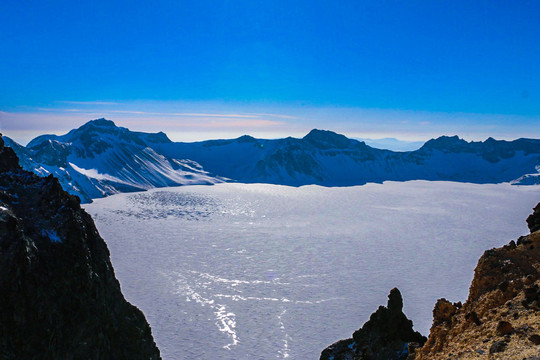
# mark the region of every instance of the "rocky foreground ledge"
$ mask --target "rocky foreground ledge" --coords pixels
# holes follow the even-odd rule
[[[434,310],[434,320],[428,340],[422,349],[417,352],[416,360],[439,359],[473,359],[540,360],[540,230],[540,203],[532,215],[526,220],[532,233],[500,248],[488,250],[481,257],[477,265],[467,301],[461,306],[456,306],[443,299],[438,300]]]
[[[434,319],[427,341],[420,341],[412,332],[412,321],[409,327],[404,327],[405,322],[402,317],[401,306],[393,305],[399,293],[396,288],[390,293],[388,307],[380,307],[363,327],[354,333],[352,339],[339,341],[323,351],[320,360],[443,360],[461,359],[540,360],[540,202],[526,221],[532,234],[523,236],[503,247],[489,250],[484,253],[477,264],[467,300],[464,304],[452,303],[445,299],[438,300],[433,311]],[[400,320],[392,316],[380,315],[390,313],[398,313]]]
[[[154,342],[150,328],[141,311],[124,299],[110,261],[107,246],[99,235],[91,218],[80,206],[78,198],[63,191],[57,179],[51,177],[41,178],[20,168],[17,157],[11,148],[5,147],[0,135],[0,358],[8,360],[33,359],[160,359],[160,353]]]
[[[402,311],[403,303],[401,294],[397,288],[393,288],[389,294],[387,307],[381,306],[376,312],[372,314],[368,322],[366,322],[362,328],[353,333],[353,338],[339,341],[325,349],[321,355],[320,360],[354,360],[359,359],[382,360],[396,360],[406,359],[409,353],[413,349],[422,345],[426,342],[426,338],[419,333],[413,330],[413,325],[412,321],[408,320]]]

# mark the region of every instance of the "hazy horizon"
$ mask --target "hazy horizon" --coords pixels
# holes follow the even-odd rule
[[[439,126],[437,131],[427,133],[400,131],[364,131],[338,123],[326,123],[320,120],[294,127],[288,127],[273,131],[265,128],[261,129],[256,126],[249,131],[245,131],[239,124],[232,125],[228,129],[224,126],[216,130],[209,130],[199,131],[206,126],[201,124],[198,130],[178,131],[179,125],[166,121],[156,124],[144,121],[146,118],[120,118],[100,116],[96,114],[84,114],[61,117],[48,117],[25,115],[10,116],[13,114],[0,112],[0,132],[20,144],[25,146],[33,139],[41,135],[50,134],[62,136],[92,120],[103,118],[113,121],[117,126],[127,128],[132,131],[136,131],[152,133],[163,132],[174,142],[192,142],[221,139],[231,139],[246,135],[264,139],[276,139],[289,137],[302,138],[313,129],[328,130],[344,135],[349,138],[364,141],[375,148],[388,141],[395,142],[398,150],[409,149],[411,145],[422,143],[441,136],[457,136],[468,141],[483,141],[490,137],[500,140],[514,140],[520,138],[540,138],[540,133],[536,135],[529,129],[521,129],[511,132],[494,131],[490,133],[481,126],[477,126],[478,132],[471,132],[472,127],[466,128],[455,126],[449,131]],[[175,116],[190,119],[209,119],[213,121],[223,119],[234,122],[238,120],[249,121],[271,122],[268,117],[275,119],[300,119],[290,115],[259,113],[189,113],[176,113]],[[425,127],[429,125],[430,121],[420,121],[414,126]],[[410,126],[410,121],[402,121],[401,126]],[[377,118],[372,118],[373,123],[377,122]],[[459,114],[464,118],[468,114]],[[405,145],[403,149],[399,148],[401,144]],[[380,126],[391,127],[387,124]]]

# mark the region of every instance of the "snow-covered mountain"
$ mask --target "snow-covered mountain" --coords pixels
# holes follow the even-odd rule
[[[152,134],[131,131],[103,118],[89,122],[63,136],[41,135],[24,147],[6,138],[6,144],[14,148],[24,168],[43,176],[51,174],[59,178],[65,189],[85,201],[119,192],[143,190],[155,187],[195,184],[211,184],[228,180],[250,183],[258,182],[296,186],[310,184],[330,186],[348,186],[388,180],[401,181],[421,179],[482,183],[511,182],[515,184],[540,184],[540,140],[520,139],[513,141],[500,141],[490,138],[483,142],[468,142],[455,136],[444,136],[428,141],[418,151],[398,152],[373,148],[364,143],[330,131],[314,129],[301,139],[291,137],[272,140],[258,139],[245,135],[236,139],[206,141],[190,143],[171,142],[163,132]]]
[[[372,148],[364,143],[330,131],[313,130],[301,139],[291,138],[272,140],[255,139],[249,136],[243,136],[237,139],[206,141],[195,143],[161,143],[156,145],[157,151],[166,155],[192,159],[203,166],[208,171],[242,182],[258,182],[291,185],[319,184],[329,186],[345,186],[390,180],[401,181],[421,179],[426,180],[444,180],[479,183],[495,183],[516,181],[525,175],[538,173],[537,168],[540,164],[540,140],[520,139],[511,142],[494,140],[490,138],[483,142],[467,142],[455,136],[451,137],[444,136],[428,141],[419,150],[407,152],[396,152]]]
[[[121,192],[140,191],[156,187],[161,187],[194,184],[211,184],[224,181],[225,179],[209,174],[198,164],[191,160],[165,156],[155,151],[154,147],[158,144],[172,143],[163,132],[153,134],[136,132],[117,126],[111,121],[98,118],[62,136],[52,135],[43,135],[33,139],[25,148],[6,137],[6,145],[12,147],[19,156],[22,167],[42,176],[55,175],[65,190],[80,197],[83,202],[90,202],[92,198],[98,198]]]

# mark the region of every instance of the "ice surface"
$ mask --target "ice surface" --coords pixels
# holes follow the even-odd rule
[[[337,340],[347,338],[364,323],[378,306],[386,303],[389,290],[397,285],[404,296],[404,312],[414,321],[416,329],[427,335],[431,322],[431,312],[436,300],[441,297],[454,301],[465,301],[476,262],[485,249],[502,245],[528,232],[525,219],[540,198],[540,186],[483,185],[443,182],[411,181],[338,188],[306,186],[300,188],[261,184],[219,184],[213,187],[195,186],[152,190],[147,192],[115,195],[86,205],[111,251],[112,262],[127,299],[142,309],[151,325],[157,343],[165,359],[317,359],[324,348]]]

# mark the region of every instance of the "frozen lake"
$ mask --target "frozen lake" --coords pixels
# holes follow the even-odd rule
[[[393,182],[341,188],[306,186],[298,188],[263,184],[226,184],[158,189],[142,193],[120,194],[85,205],[110,249],[112,262],[126,298],[145,313],[164,359],[318,359],[321,351],[334,342],[351,336],[387,298],[390,289],[397,286],[404,296],[404,311],[423,335],[428,335],[435,300],[443,296],[452,301],[465,300],[476,262],[484,250],[502,245],[528,232],[525,219],[540,199],[540,187],[517,187],[506,184],[484,185],[443,182],[412,181],[403,183]]]

